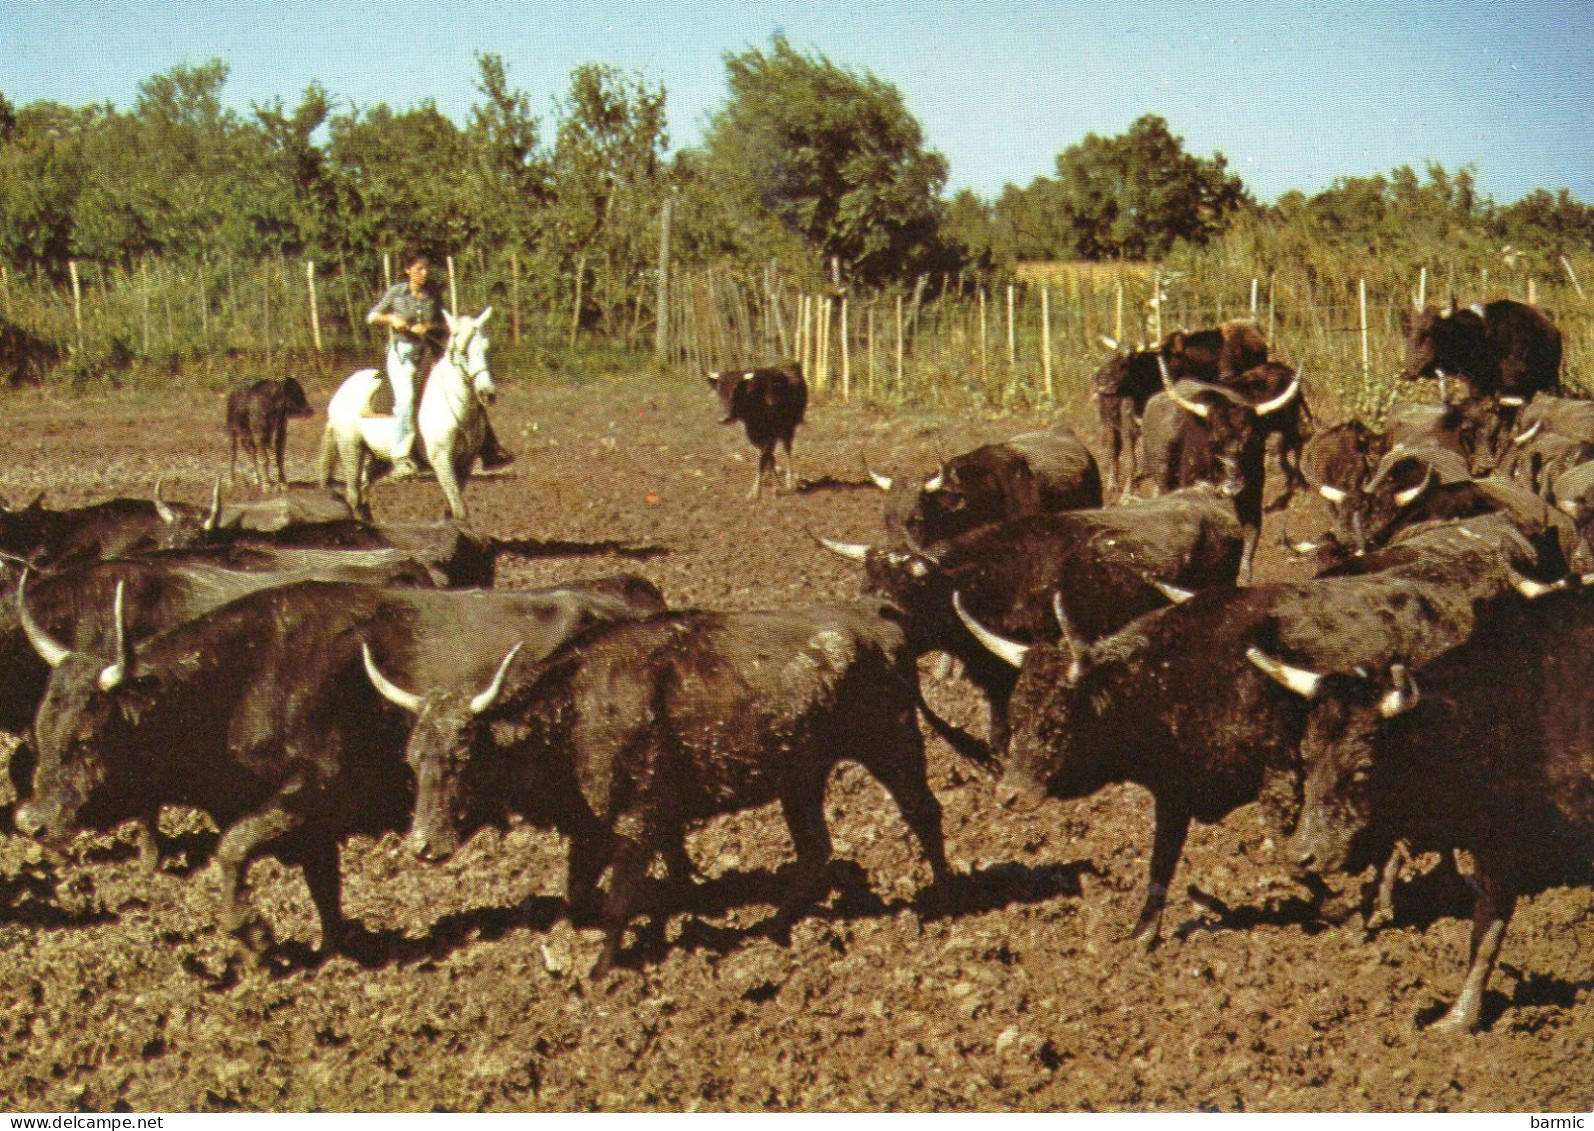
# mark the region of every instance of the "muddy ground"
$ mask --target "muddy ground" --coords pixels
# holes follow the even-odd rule
[[[354,841],[344,855],[346,909],[382,942],[377,957],[308,960],[317,932],[299,873],[263,861],[252,873],[256,896],[287,943],[262,962],[216,931],[207,834],[190,816],[167,813],[172,852],[154,876],[140,870],[130,835],[82,839],[62,862],[17,839],[0,838],[0,1105],[14,1110],[159,1109],[1446,1110],[1587,1111],[1594,1102],[1594,894],[1560,888],[1524,901],[1512,924],[1477,1035],[1446,1038],[1422,1031],[1460,987],[1469,929],[1466,901],[1417,881],[1394,926],[1369,939],[1356,919],[1333,926],[1310,918],[1256,806],[1191,832],[1160,949],[1145,955],[1125,939],[1142,899],[1152,823],[1148,795],[1127,785],[1018,816],[997,806],[990,782],[931,741],[932,786],[945,807],[949,854],[972,877],[947,911],[918,899],[930,873],[884,791],[853,766],[834,775],[827,805],[838,853],[861,881],[801,922],[787,948],[755,931],[772,909],[790,846],[773,807],[712,822],[688,844],[708,882],[631,968],[590,981],[601,938],[562,919],[563,844],[528,826],[482,835],[440,867],[408,859],[394,839]],[[717,419],[702,382],[607,376],[570,388],[506,382],[495,420],[520,459],[510,474],[474,482],[467,491],[478,528],[506,542],[498,584],[519,587],[636,569],[658,583],[675,606],[774,607],[855,595],[857,568],[813,545],[806,530],[860,542],[877,535],[880,501],[863,468],[911,473],[950,453],[1042,423],[1039,417],[886,414],[817,398],[797,445],[799,491],[749,505],[750,449]],[[55,507],[149,490],[163,472],[169,497],[202,500],[224,452],[217,395],[64,399],[29,390],[8,396],[0,426],[0,497],[15,506],[42,489]],[[433,482],[379,484],[373,502],[380,518],[432,519],[441,507]],[[947,716],[983,729],[982,706],[964,683],[934,679],[925,661],[927,696]],[[290,474],[307,482],[320,421],[293,425]],[[1223,917],[1183,897],[1190,881],[1234,910]],[[1309,501],[1291,507],[1291,527],[1309,531],[1316,516]],[[1269,554],[1259,560],[1259,579],[1282,577],[1288,568]],[[331,382],[310,389],[324,406]]]

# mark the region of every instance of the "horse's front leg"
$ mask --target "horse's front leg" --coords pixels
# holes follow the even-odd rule
[[[427,455],[448,505],[450,515],[454,521],[462,523],[469,521],[462,493],[462,476],[456,462],[452,444],[446,444],[434,449],[428,446]]]

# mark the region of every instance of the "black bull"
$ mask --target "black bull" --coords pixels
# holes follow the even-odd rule
[[[1169,599],[1159,582],[1186,590],[1233,584],[1241,555],[1241,532],[1232,504],[1207,485],[1131,505],[1037,516],[976,530],[926,552],[902,552],[820,539],[827,548],[864,565],[863,592],[890,600],[907,614],[911,642],[917,652],[944,651],[964,661],[966,676],[984,692],[990,707],[990,738],[997,749],[1006,743],[1007,703],[1015,679],[1011,668],[990,656],[969,633],[953,610],[952,595],[958,592],[969,609],[1004,633],[1026,641],[1056,638],[1050,602],[1052,592],[1060,588],[1077,611],[1078,628],[1087,640],[1107,635],[1142,613],[1164,606]]]
[[[1338,671],[1387,666],[1396,656],[1430,658],[1468,639],[1480,608],[1515,589],[1518,569],[1538,566],[1516,529],[1497,515],[1415,537],[1383,572],[1295,584],[1209,591],[1134,621],[1120,632],[1085,648],[1048,644],[1019,647],[971,622],[995,651],[1020,667],[1010,709],[1012,730],[1002,787],[1008,803],[1084,797],[1115,781],[1135,781],[1154,795],[1156,819],[1147,898],[1134,935],[1148,946],[1157,939],[1161,914],[1191,819],[1212,823],[1261,796],[1268,777],[1297,773],[1296,751],[1310,711],[1308,701],[1281,686],[1259,661],[1273,655]]]
[[[1470,966],[1461,992],[1436,1029],[1468,1030],[1478,1026],[1486,986],[1518,895],[1562,883],[1589,884],[1594,852],[1594,601],[1573,593],[1532,602],[1501,600],[1482,617],[1472,641],[1422,668],[1419,657],[1403,655],[1374,674],[1347,676],[1305,671],[1298,678],[1317,683],[1319,701],[1301,748],[1306,777],[1301,821],[1285,852],[1300,867],[1329,872],[1351,864],[1370,847],[1403,837],[1415,851],[1467,850],[1474,859],[1476,890]]]
[[[54,668],[34,725],[39,758],[33,799],[16,809],[17,829],[56,844],[83,827],[106,829],[133,818],[147,819],[166,803],[205,810],[223,832],[216,851],[223,889],[222,925],[237,932],[255,926],[241,887],[250,860],[265,853],[302,867],[321,925],[323,950],[337,947],[345,932],[340,900],[339,845],[349,835],[403,829],[412,810],[413,784],[402,757],[410,719],[377,696],[363,670],[362,645],[375,647],[403,678],[424,684],[484,678],[517,642],[529,655],[544,655],[595,621],[659,612],[664,605],[655,588],[641,578],[623,578],[534,591],[404,591],[338,583],[308,582],[256,592],[135,646],[119,631],[113,649],[97,654],[68,651],[31,623],[29,637]]]
[[[393,685],[377,662],[369,674],[385,694],[419,715],[408,753],[420,787],[410,845],[425,855],[446,855],[467,832],[509,811],[570,835],[567,898],[577,915],[595,909],[597,880],[606,867],[614,868],[602,911],[607,940],[597,975],[615,960],[652,858],[663,852],[678,881],[690,866],[681,840],[689,823],[779,800],[797,854],[796,873],[771,927],[779,934],[826,888],[831,845],[824,812],[826,780],[838,760],[857,761],[888,790],[923,849],[938,885],[952,876],[943,845],[940,806],[927,784],[923,741],[915,716],[923,707],[912,651],[896,611],[879,601],[762,612],[684,611],[598,629],[542,663],[508,656],[486,689],[416,680],[407,687]]]

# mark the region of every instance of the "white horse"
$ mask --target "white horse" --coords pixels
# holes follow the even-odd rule
[[[458,522],[468,521],[462,491],[482,446],[486,431],[485,408],[497,394],[488,365],[489,340],[481,328],[493,312],[490,306],[475,318],[442,312],[450,332],[444,354],[431,369],[416,413],[416,436],[446,498],[451,516]],[[384,377],[377,369],[364,369],[349,376],[329,401],[321,457],[321,485],[329,485],[335,456],[340,458],[347,501],[357,514],[370,515],[364,498],[368,457],[392,465],[397,421],[393,415],[373,415],[369,406]]]

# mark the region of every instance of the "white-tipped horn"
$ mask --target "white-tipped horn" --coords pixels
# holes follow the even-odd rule
[[[218,528],[221,511],[221,478],[218,474],[214,480],[210,510],[202,525],[202,529],[206,532],[212,532]]]
[[[946,467],[943,463],[934,476],[924,482],[923,490],[928,493],[935,493],[940,491],[946,486]]]
[[[1270,400],[1257,405],[1255,411],[1259,417],[1268,415],[1286,406],[1299,394],[1301,386],[1301,380],[1298,373],[1288,388],[1274,398]]]
[[[1320,484],[1317,491],[1325,500],[1336,505],[1342,504],[1348,500],[1350,494],[1346,491],[1328,484]]]
[[[164,523],[172,524],[178,521],[179,515],[164,502],[162,496],[163,476],[157,478],[154,490],[153,501],[157,514]]]
[[[1414,486],[1398,492],[1393,497],[1394,501],[1398,507],[1404,508],[1412,504],[1428,487],[1431,483],[1433,478],[1433,472],[1431,467],[1426,470],[1421,482]]]
[[[33,618],[28,608],[25,596],[25,586],[29,571],[25,565],[17,587],[17,599],[20,623],[28,642],[49,667],[56,668],[68,656],[69,650],[53,639]]]
[[[1188,399],[1178,392],[1169,372],[1165,357],[1159,353],[1158,358],[1159,371],[1164,389],[1167,394],[1178,406],[1204,420],[1210,413],[1210,407],[1206,405]]]
[[[123,684],[131,672],[131,651],[128,645],[125,627],[125,582],[118,581],[115,592],[113,606],[113,632],[114,648],[117,659],[101,671],[97,680],[102,691],[111,691]]]
[[[1254,646],[1247,649],[1246,657],[1253,665],[1287,689],[1308,699],[1315,698],[1321,689],[1325,674],[1290,665]]]
[[[1525,398],[1519,395],[1504,395],[1499,398],[1499,404],[1508,407],[1521,407],[1527,403]]]
[[[1098,340],[1102,346],[1111,351],[1116,351],[1119,347],[1119,343],[1114,339],[1104,334],[1098,336]]]
[[[368,643],[362,641],[362,656],[366,672],[373,686],[383,698],[397,706],[414,714],[419,714],[423,704],[421,698],[400,688],[385,677],[377,667]]]
[[[1155,588],[1172,604],[1181,604],[1195,596],[1195,591],[1175,586],[1153,576],[1147,576],[1146,581]]]
[[[1015,668],[1021,667],[1030,647],[996,634],[975,620],[965,609],[959,591],[954,591],[952,598],[953,608],[960,620],[980,644],[998,658]]]
[[[1533,424],[1529,429],[1513,438],[1513,445],[1520,446],[1529,443],[1543,428],[1544,422],[1541,418]],[[1501,403],[1505,403],[1503,399]]]
[[[1082,673],[1087,644],[1074,627],[1067,613],[1061,588],[1053,590],[1052,611],[1060,632],[1060,637],[1070,654],[1070,662],[1066,675],[1067,682],[1071,685],[1077,683]]]
[[[1387,719],[1393,718],[1415,707],[1420,698],[1420,690],[1404,664],[1395,663],[1390,667],[1390,675],[1393,687],[1381,697],[1378,707],[1380,715]]]
[[[871,481],[880,489],[886,491],[893,490],[894,481],[892,477],[879,474],[870,469],[866,468],[867,473]]]
[[[522,647],[523,642],[517,642],[505,656],[488,688],[473,698],[469,704],[469,710],[474,715],[479,715],[491,707],[501,693],[505,678],[510,665]]]
[[[851,544],[834,541],[824,537],[815,535],[816,540],[828,550],[850,560],[861,563],[866,562],[871,547],[867,544]]]

